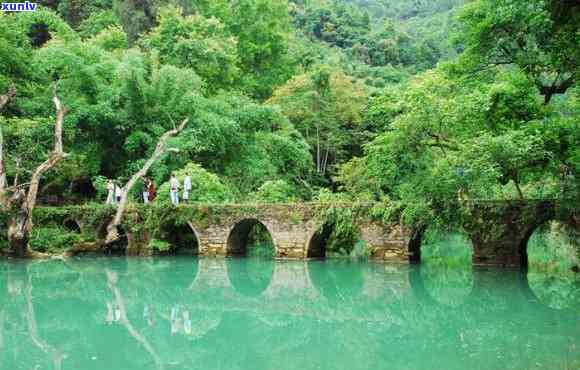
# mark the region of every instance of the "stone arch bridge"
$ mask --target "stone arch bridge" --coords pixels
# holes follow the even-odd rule
[[[406,225],[399,222],[385,222],[373,215],[380,214],[380,204],[346,204],[299,203],[295,204],[215,205],[187,205],[174,208],[169,206],[135,206],[129,208],[122,226],[127,238],[126,254],[131,255],[151,255],[150,242],[161,229],[165,228],[167,233],[193,233],[197,242],[197,252],[204,256],[222,256],[243,255],[252,228],[258,224],[263,225],[273,239],[276,258],[300,259],[324,257],[326,240],[331,229],[324,227],[329,210],[341,209],[347,211],[373,259],[394,262],[411,262],[420,260],[421,238],[428,226]],[[548,200],[531,200],[527,201],[475,201],[462,204],[461,230],[471,239],[473,250],[474,264],[504,265],[527,265],[526,244],[535,229],[550,220],[557,220],[568,224],[575,230],[580,230],[580,209],[578,203]],[[94,237],[97,244],[103,242],[106,227],[114,212],[113,206],[87,206],[55,207],[39,207],[35,212],[35,224],[56,223]]]

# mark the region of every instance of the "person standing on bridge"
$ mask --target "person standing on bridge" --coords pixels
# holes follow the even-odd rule
[[[122,188],[118,182],[115,186],[115,200],[118,205],[121,201],[122,195]]]
[[[189,195],[192,188],[191,179],[192,178],[188,175],[186,175],[185,179],[184,177],[183,189],[183,193],[182,197],[184,202],[187,203],[189,199]]]
[[[150,180],[145,176],[143,176],[141,180],[141,184],[140,188],[142,195],[144,204],[148,204],[150,200],[150,197],[148,189]]]
[[[149,196],[149,201],[154,201],[156,197],[156,189],[153,180],[149,179],[148,180],[147,189]]]
[[[106,202],[107,205],[111,205],[115,203],[115,184],[112,179],[107,180],[107,184],[106,188],[108,192]]]
[[[179,193],[180,185],[179,181],[175,176],[175,174],[172,174],[169,185],[170,185],[170,195],[171,201],[174,206],[177,206],[179,203]]]

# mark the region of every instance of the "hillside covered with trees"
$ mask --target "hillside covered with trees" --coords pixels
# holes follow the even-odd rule
[[[54,119],[53,86],[58,83],[59,96],[68,111],[63,124],[64,160],[41,180],[40,201],[76,202],[103,201],[106,177],[126,182],[151,155],[160,136],[186,117],[189,125],[170,143],[180,151],[167,153],[150,169],[151,176],[163,194],[156,202],[168,201],[165,191],[171,173],[192,174],[194,202],[278,202],[318,200],[377,201],[396,206],[409,219],[431,218],[463,199],[577,198],[580,166],[580,47],[580,4],[569,0],[408,0],[170,0],[45,0],[36,12],[0,14],[0,95],[15,87],[15,97],[4,107],[0,121],[3,138],[4,176],[8,185],[26,184],[38,164],[45,160],[52,147]]]

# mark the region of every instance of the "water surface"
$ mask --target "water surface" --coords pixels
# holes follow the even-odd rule
[[[102,258],[36,262],[0,262],[0,369],[96,369],[406,369],[580,369],[580,286],[577,280],[503,269],[448,269],[431,266],[404,266],[341,261],[279,262],[256,259],[197,259],[189,257],[149,259]]]

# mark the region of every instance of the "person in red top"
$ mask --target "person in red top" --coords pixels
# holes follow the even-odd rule
[[[151,179],[147,178],[147,188],[149,197],[149,201],[153,201],[156,197],[156,191],[154,183]]]

